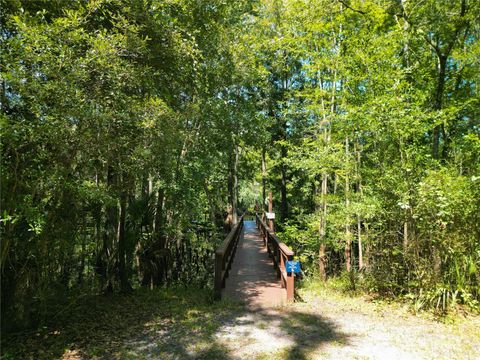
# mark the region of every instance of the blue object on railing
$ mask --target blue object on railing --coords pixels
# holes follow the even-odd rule
[[[286,269],[287,273],[300,273],[300,262],[296,261],[286,261]]]

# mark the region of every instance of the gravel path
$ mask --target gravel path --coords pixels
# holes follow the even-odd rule
[[[480,359],[480,319],[458,320],[455,325],[441,323],[412,315],[405,310],[387,305],[379,306],[358,298],[354,299],[335,299],[335,301],[319,298],[310,294],[304,302],[281,308],[251,310],[226,320],[224,324],[216,334],[216,341],[228,349],[229,359],[459,359]]]
[[[168,321],[164,325],[154,324],[155,331],[147,331],[144,337],[128,343],[128,353],[122,352],[121,358],[188,359],[352,359],[480,359],[480,317],[459,318],[454,324],[446,324],[413,315],[401,307],[385,304],[377,304],[358,297],[354,298],[307,292],[303,302],[277,308],[245,307],[233,306],[232,310],[226,306],[225,311],[208,315],[197,313],[188,324]]]

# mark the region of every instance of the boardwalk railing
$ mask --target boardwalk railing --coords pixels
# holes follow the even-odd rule
[[[264,243],[270,256],[273,260],[274,266],[277,272],[277,277],[281,279],[282,288],[286,288],[287,292],[287,301],[292,301],[294,298],[294,273],[287,273],[286,266],[286,261],[292,261],[295,253],[285,244],[279,241],[278,237],[270,232],[267,226],[257,214],[256,217],[256,223],[262,235]]]
[[[225,286],[225,282],[232,264],[233,260],[242,231],[244,223],[244,216],[242,216],[237,224],[233,228],[219,247],[215,250],[215,268],[214,291],[214,298],[217,300],[221,299],[221,291]]]

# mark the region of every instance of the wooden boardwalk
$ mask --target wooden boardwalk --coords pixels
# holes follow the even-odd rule
[[[244,221],[244,232],[239,241],[238,247],[226,285],[222,293],[222,297],[243,302],[247,305],[254,308],[259,307],[263,308],[279,306],[286,304],[287,300],[287,291],[282,287],[273,267],[273,262],[269,257],[260,233],[256,226],[255,221]]]

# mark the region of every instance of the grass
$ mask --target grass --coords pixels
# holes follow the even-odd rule
[[[345,273],[340,276],[329,278],[328,281],[324,282],[316,278],[306,278],[301,284],[299,291],[299,297],[305,296],[303,294],[314,292],[318,295],[322,295],[330,299],[335,298],[345,301],[351,299],[352,304],[356,303],[356,299],[363,299],[376,305],[378,311],[385,307],[405,310],[412,314],[440,322],[445,323],[453,323],[466,317],[479,315],[479,312],[467,306],[458,304],[451,306],[445,311],[439,311],[434,307],[419,307],[416,300],[409,296],[394,296],[390,294],[382,294],[370,291],[369,290],[365,280],[357,277],[355,289],[352,288],[349,277]]]
[[[154,290],[140,289],[129,295],[101,296],[91,296],[62,311],[60,316],[50,321],[37,330],[2,336],[2,359],[44,359],[61,358],[64,354],[74,352],[84,358],[100,358],[108,356],[125,359],[143,357],[143,353],[151,352],[153,347],[160,357],[164,353],[183,355],[192,352],[200,352],[205,359],[224,350],[212,342],[212,336],[221,324],[221,316],[236,309],[238,305],[222,301],[213,303],[210,291],[203,289],[170,288]],[[165,341],[158,343],[151,343],[150,338],[152,334],[164,334]],[[196,341],[188,341],[189,336]]]

